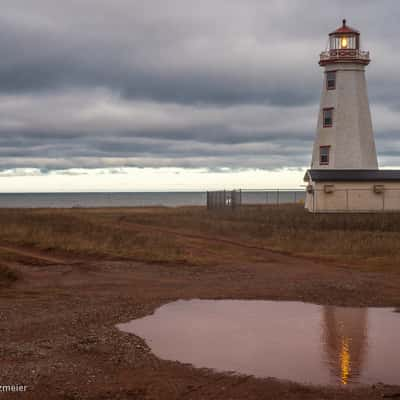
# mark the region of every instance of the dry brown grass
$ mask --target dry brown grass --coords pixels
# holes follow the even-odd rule
[[[222,243],[213,239],[227,239],[245,244],[276,249],[293,253],[325,257],[348,262],[397,269],[400,259],[400,214],[361,214],[313,215],[306,212],[301,205],[281,206],[248,206],[237,210],[209,211],[201,207],[162,208],[89,209],[47,210],[0,210],[0,240],[20,244],[31,245],[43,249],[69,251],[82,254],[129,258],[151,262],[177,262],[189,264],[215,263],[251,259],[255,256],[251,250]]]
[[[166,261],[171,260],[180,261],[180,248],[174,245],[171,239],[160,234],[145,235],[138,231],[131,230],[128,232],[119,226],[116,221],[105,222],[101,213],[96,213],[93,217],[92,213],[79,210],[52,210],[10,210],[0,213],[2,224],[0,228],[0,239],[7,243],[32,246],[48,251],[57,250],[76,253],[88,256],[97,255],[115,257],[128,257],[145,261]]]

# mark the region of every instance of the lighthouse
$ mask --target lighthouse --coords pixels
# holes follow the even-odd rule
[[[370,62],[370,53],[361,48],[361,33],[348,25],[344,19],[341,26],[329,34],[327,49],[320,54],[319,64],[323,69],[323,80],[316,136],[312,152],[311,167],[306,173],[304,179],[307,185],[305,208],[312,212],[371,212],[400,210],[400,170],[379,170],[368,98],[365,70]]]
[[[328,49],[321,54],[319,64],[324,70],[324,75],[317,129],[317,136],[314,144],[311,168],[320,169],[377,169],[378,165],[370,112],[365,74],[365,68],[370,63],[369,52],[360,50],[360,32],[346,25],[346,20],[343,20],[342,26],[329,35]]]

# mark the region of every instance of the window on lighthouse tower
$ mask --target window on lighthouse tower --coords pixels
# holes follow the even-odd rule
[[[327,165],[329,164],[329,160],[330,146],[320,146],[320,165]]]
[[[336,87],[336,71],[328,71],[326,74],[326,84],[327,90],[334,90]]]
[[[324,108],[323,111],[323,127],[332,127],[333,123],[333,108]]]

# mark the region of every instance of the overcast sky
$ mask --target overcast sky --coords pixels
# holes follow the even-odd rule
[[[341,25],[342,18],[347,18],[348,24],[360,30],[364,49],[371,51],[372,63],[367,68],[367,79],[380,166],[400,167],[400,63],[399,36],[400,2],[396,0],[200,0],[0,0],[0,191],[43,190],[143,190],[201,188],[226,184],[238,187],[295,186],[301,184],[302,170],[310,164],[312,142],[314,138],[323,73],[318,64],[318,55],[326,46],[328,33]]]

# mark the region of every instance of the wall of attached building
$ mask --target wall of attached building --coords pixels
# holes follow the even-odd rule
[[[314,211],[313,202],[313,194],[306,191],[305,201],[304,205],[306,210],[312,212]],[[312,186],[311,184],[308,186]]]
[[[305,205],[306,209],[313,212],[371,212],[394,211],[400,211],[400,182],[324,182],[310,183],[313,189],[313,193],[307,193]]]

